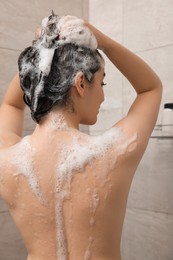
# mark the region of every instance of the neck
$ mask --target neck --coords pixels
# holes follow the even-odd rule
[[[48,115],[43,118],[41,123],[37,125],[37,126],[34,132],[35,133],[42,131],[44,131],[44,129],[49,129],[49,132],[60,130],[65,130],[69,128],[70,128],[78,130],[79,128],[79,121],[76,113],[72,112],[69,112],[65,110],[59,109],[55,108],[57,109],[52,110]]]

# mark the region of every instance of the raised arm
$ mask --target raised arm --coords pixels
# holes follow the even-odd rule
[[[10,84],[5,95],[0,108],[0,148],[5,147],[13,144],[20,140],[22,133],[23,122],[25,105],[23,101],[23,94],[21,89],[20,88],[20,83],[18,73],[13,79]]]
[[[137,96],[135,100],[131,106],[127,115],[124,119],[115,124],[124,128],[128,131],[136,131],[141,141],[145,146],[152,131],[156,122],[159,110],[162,92],[162,86],[161,82],[159,78],[153,70],[141,59],[129,50],[113,40],[108,37],[91,25],[86,22],[86,25],[92,30],[96,37],[98,42],[98,47],[103,50],[106,55],[110,60],[116,67],[129,81],[131,83],[137,94]]]

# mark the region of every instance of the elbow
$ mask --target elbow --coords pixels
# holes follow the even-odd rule
[[[153,84],[153,87],[151,87],[151,91],[153,89],[155,91],[160,95],[161,98],[162,96],[163,87],[161,79],[156,75],[155,80]]]
[[[161,82],[160,78],[158,78],[157,88],[159,93],[160,93],[161,98],[162,96],[163,89],[162,80]]]
[[[156,93],[154,95],[156,99],[157,97],[159,104],[161,103],[163,90],[162,81],[158,78],[157,82],[154,84],[153,90],[154,92],[152,93]]]

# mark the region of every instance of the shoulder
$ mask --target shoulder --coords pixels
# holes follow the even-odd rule
[[[82,134],[81,135],[85,141],[85,142],[82,143],[89,149],[89,154],[93,153],[93,157],[98,158],[96,157],[104,156],[105,159],[110,159],[111,156],[112,160],[114,157],[118,157],[119,155],[126,154],[130,153],[135,150],[138,142],[138,138],[137,134],[133,131],[129,132],[125,131],[122,127],[118,127],[114,126],[103,133],[99,135],[95,136],[90,135]]]
[[[137,167],[141,160],[148,144],[150,135],[144,135],[139,129],[135,127],[136,126],[130,123],[127,116],[120,121],[113,127],[117,128],[121,130],[123,134],[121,139],[120,141],[122,148],[124,152],[124,156],[121,158],[124,163],[127,164],[129,164],[128,163],[134,167]]]
[[[6,174],[6,173],[11,171],[11,168],[13,168],[17,162],[18,158],[23,154],[24,154],[22,147],[24,147],[25,139],[27,138],[14,138],[12,141],[12,139],[7,141],[3,139],[3,141],[1,138],[0,156],[0,173],[1,177]]]
[[[7,190],[9,195],[15,189],[17,184],[16,181],[15,174],[17,171],[17,167],[21,161],[20,159],[19,161],[19,154],[23,154],[19,151],[21,151],[22,141],[23,139],[17,142],[8,143],[9,145],[6,143],[1,146],[0,153],[0,194],[3,197],[7,195]]]
[[[92,136],[86,137],[88,139],[86,147],[89,147],[88,152],[89,158],[94,159],[92,165],[96,166],[96,170],[99,166],[99,171],[107,174],[109,173],[114,174],[110,176],[113,176],[119,176],[119,180],[127,177],[127,171],[130,180],[134,174],[135,170],[139,163],[141,158],[141,154],[139,152],[139,142],[140,144],[139,138],[136,132],[132,130],[126,129],[120,126],[114,126],[100,135],[96,136]],[[81,157],[84,158],[84,154],[79,153],[83,156]]]

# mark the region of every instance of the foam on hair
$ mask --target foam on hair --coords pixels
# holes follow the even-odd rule
[[[30,107],[32,118],[37,122],[39,122],[43,116],[50,112],[53,106],[66,106],[69,104],[70,94],[70,90],[74,83],[74,78],[77,72],[81,71],[89,82],[91,82],[95,72],[101,68],[102,60],[101,56],[97,50],[97,42],[95,37],[88,27],[84,25],[83,20],[70,16],[59,17],[53,13],[48,17],[43,19],[41,33],[38,39],[34,40],[32,45],[24,50],[20,55],[18,60],[20,80],[22,89],[24,92],[24,102]]]

